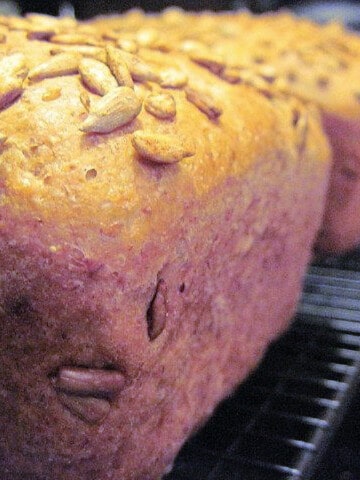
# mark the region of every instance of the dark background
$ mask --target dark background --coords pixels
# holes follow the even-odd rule
[[[161,0],[127,0],[123,1],[119,0],[103,0],[99,1],[87,0],[73,0],[69,2],[62,0],[12,0],[17,3],[22,13],[34,11],[57,15],[60,7],[70,3],[74,9],[75,15],[79,18],[87,18],[102,13],[119,12],[127,10],[134,7],[140,7],[147,11],[158,11],[170,5],[174,5],[189,10],[228,10],[245,7],[257,13],[284,7],[290,7],[298,10],[307,9],[307,14],[312,5],[321,3],[319,2],[288,0],[198,0],[175,0],[171,1]],[[351,10],[360,9],[360,5],[358,1],[323,1],[322,4],[334,5],[341,8],[333,8],[333,16],[344,15],[347,17],[351,14]],[[313,14],[322,15],[318,8],[313,8]],[[349,5],[352,9],[348,9]]]
[[[354,1],[328,1],[318,2],[274,0],[256,0],[240,1],[224,0],[220,1],[212,0],[200,0],[196,1],[186,0],[168,2],[164,0],[143,1],[139,0],[126,1],[114,0],[104,0],[96,2],[88,0],[74,0],[70,3],[57,0],[20,0],[8,4],[0,1],[0,8],[7,6],[11,12],[16,5],[18,13],[35,12],[41,12],[56,15],[60,12],[73,13],[79,18],[88,18],[92,16],[116,11],[120,12],[135,7],[140,7],[147,11],[157,11],[171,5],[175,5],[190,10],[228,10],[245,7],[257,13],[289,6],[298,13],[307,15],[320,21],[337,18],[343,20],[351,29],[360,30],[360,2]],[[360,390],[356,396],[346,417],[331,445],[322,463],[314,476],[314,480],[360,480]],[[360,250],[354,266],[360,271]],[[337,263],[336,267],[342,266]]]

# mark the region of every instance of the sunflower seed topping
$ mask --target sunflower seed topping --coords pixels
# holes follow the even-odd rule
[[[125,380],[124,375],[117,371],[100,369],[96,369],[76,367],[62,367],[53,381],[56,389],[61,392],[74,395],[89,396],[105,398],[111,398],[120,392],[123,388],[125,384]]]
[[[186,145],[177,135],[170,135],[156,134],[142,131],[138,131],[134,133],[132,141],[135,149],[140,156],[156,163],[170,164],[179,162],[185,158],[195,155],[195,149]]]
[[[138,51],[138,45],[136,41],[129,39],[123,39],[121,38],[117,40],[117,46],[124,51],[129,52],[127,53],[136,54]]]
[[[70,53],[79,54],[83,57],[96,59],[106,64],[106,58],[107,60],[105,49],[100,47],[81,45],[77,46],[71,45],[61,45],[52,47],[50,50],[50,55],[57,55],[63,53]]]
[[[221,116],[223,112],[222,108],[218,106],[210,94],[188,86],[185,90],[186,96],[188,100],[192,103],[201,111],[207,115],[209,119],[214,120]]]
[[[25,57],[21,52],[3,57],[0,61],[0,110],[12,104],[23,92],[23,83],[28,71],[25,64]]]
[[[163,70],[160,74],[160,85],[165,88],[171,88],[180,89],[186,86],[188,82],[188,78],[186,74],[180,71],[173,68],[166,69],[168,70]]]
[[[176,113],[176,104],[173,96],[167,93],[155,93],[147,96],[144,103],[144,106],[147,112],[160,119],[171,119],[175,117]]]
[[[150,81],[158,83],[160,82],[160,75],[151,68],[151,66],[136,56],[127,52],[122,52],[123,58],[129,69],[131,75],[134,81],[143,82]]]
[[[141,111],[141,102],[134,92],[134,90],[128,87],[117,87],[98,101],[95,107],[93,107],[89,115],[80,128],[80,130],[90,133],[108,133],[134,120]]]
[[[97,425],[102,423],[110,412],[111,407],[109,401],[104,399],[91,397],[82,397],[64,394],[65,393],[58,393],[59,400],[66,409],[81,420],[91,425]]]
[[[59,44],[70,45],[81,45],[100,46],[101,42],[93,38],[87,34],[77,33],[65,33],[61,34],[55,35],[50,38],[50,42]]]
[[[33,68],[29,73],[29,79],[33,81],[42,80],[42,79],[55,77],[74,74],[78,73],[79,69],[79,64],[81,60],[81,56],[79,54],[71,53],[65,53],[54,56],[47,61]]]
[[[128,68],[123,58],[122,54],[120,50],[111,46],[106,47],[107,59],[107,63],[111,71],[115,77],[120,87],[121,86],[125,86],[133,88],[134,84]]]
[[[112,74],[109,68],[103,63],[97,60],[88,58],[83,58],[80,62],[79,67],[79,71],[82,79],[85,85],[91,90],[95,93],[102,96],[105,95],[118,86],[115,78]]]
[[[194,62],[208,69],[215,74],[219,74],[225,67],[225,63],[224,59],[220,56],[213,53],[207,49],[202,48],[200,49],[196,49],[190,50],[189,54],[189,58]]]

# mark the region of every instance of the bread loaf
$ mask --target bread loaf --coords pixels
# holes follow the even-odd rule
[[[297,18],[286,13],[254,16],[247,13],[231,14],[187,14],[177,9],[171,9],[158,16],[146,17],[139,11],[130,11],[126,16],[107,19],[96,19],[95,24],[109,36],[126,33],[128,40],[149,48],[179,49],[187,52],[193,61],[205,64],[217,74],[230,83],[247,82],[260,89],[275,90],[314,103],[321,109],[324,128],[332,145],[334,161],[324,222],[316,247],[317,253],[339,253],[350,249],[360,243],[360,63],[360,40],[358,36],[347,32],[338,24],[320,26],[310,21]]]
[[[0,117],[1,147],[0,176],[0,347],[0,476],[2,480],[141,480],[158,478],[170,465],[185,439],[211,414],[215,406],[256,366],[268,344],[286,328],[294,311],[311,248],[322,217],[330,163],[329,148],[315,109],[292,99],[261,91],[248,84],[233,85],[181,52],[137,48],[130,38],[105,39],[96,27],[69,20],[34,16],[27,19],[2,18]]]

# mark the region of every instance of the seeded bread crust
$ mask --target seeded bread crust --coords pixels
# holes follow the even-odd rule
[[[2,19],[4,42],[0,46],[1,105],[0,218],[0,430],[7,433],[0,436],[0,477],[5,480],[119,480],[156,479],[168,469],[185,439],[211,414],[214,408],[257,364],[268,344],[287,327],[296,304],[312,243],[322,216],[329,169],[329,148],[316,111],[293,99],[260,91],[250,85],[231,85],[182,53],[136,48],[129,39],[105,40],[97,27],[32,15],[29,19]]]
[[[316,104],[322,112],[323,125],[333,148],[334,163],[323,225],[316,247],[317,254],[345,252],[360,243],[360,142],[360,36],[347,32],[339,23],[320,26],[308,20],[297,18],[287,13],[253,16],[247,13],[231,14],[187,14],[178,9],[169,9],[162,14],[146,17],[140,10],[134,10],[123,16],[96,20],[95,24],[107,37],[118,38],[125,33],[129,42],[155,49],[180,50],[186,52],[193,61],[206,67],[228,82],[250,84],[262,91],[277,91]]]

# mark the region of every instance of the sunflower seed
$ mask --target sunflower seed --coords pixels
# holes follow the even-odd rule
[[[83,58],[79,65],[79,71],[82,79],[85,85],[91,90],[95,93],[102,96],[105,95],[118,86],[115,78],[112,74],[108,66],[101,62],[97,60],[88,58]]]
[[[125,39],[119,38],[116,43],[118,47],[122,50],[132,54],[136,54],[137,53],[139,48],[137,42],[133,40],[129,39]]]
[[[138,131],[134,133],[132,141],[135,149],[140,156],[156,163],[163,163],[167,164],[179,162],[185,158],[195,155],[195,149],[187,145],[176,135],[170,135],[156,134],[142,131]]]
[[[26,76],[28,71],[26,66],[25,55],[21,53],[15,53],[4,57],[0,59],[0,76],[5,78],[10,77],[16,77],[24,79]]]
[[[194,62],[208,69],[215,74],[219,74],[225,67],[225,62],[223,58],[219,55],[215,54],[208,50],[204,48],[200,49],[196,49],[190,50],[189,54],[189,58]]]
[[[222,115],[223,111],[215,102],[210,94],[188,86],[185,90],[186,96],[189,101],[194,104],[197,108],[208,116],[208,118],[213,120],[217,118]]]
[[[62,367],[58,373],[54,380],[54,385],[56,389],[64,393],[75,395],[111,398],[117,394],[123,389],[125,382],[124,375],[117,371],[99,369],[95,369],[75,367]]]
[[[180,89],[184,87],[188,82],[188,78],[186,74],[180,71],[173,68],[166,69],[168,70],[163,70],[160,74],[160,85],[165,88],[176,88]]]
[[[54,56],[46,62],[39,65],[30,70],[29,75],[29,79],[33,81],[54,77],[74,74],[78,73],[79,68],[79,64],[81,60],[81,55],[73,53],[65,53]]]
[[[91,425],[99,424],[103,422],[109,413],[111,408],[109,401],[104,399],[88,397],[81,397],[69,395],[59,392],[58,397],[61,403],[74,415],[83,421]]]
[[[29,28],[30,24],[30,23],[27,19],[19,17],[10,17],[8,22],[8,26],[10,30],[26,30]]]
[[[23,92],[23,83],[28,71],[25,64],[25,56],[19,53],[3,57],[0,61],[0,110],[12,104]]]
[[[52,27],[44,26],[43,27],[39,26],[35,26],[27,29],[27,38],[30,40],[47,40],[56,34],[56,29]]]
[[[155,93],[147,96],[144,103],[144,106],[147,112],[160,119],[171,119],[175,117],[176,113],[176,104],[173,96],[167,93]]]
[[[10,105],[21,95],[23,91],[23,86],[22,88],[23,81],[19,79],[15,80],[8,80],[2,84],[0,79],[0,110],[1,110]]]
[[[241,83],[243,82],[243,78],[240,69],[236,67],[227,67],[220,73],[220,77],[229,83],[234,84]]]
[[[134,120],[141,110],[142,105],[135,93],[134,90],[128,87],[117,87],[98,101],[96,105],[79,129],[85,132],[104,133],[108,133]]]
[[[159,33],[154,29],[148,28],[144,29],[138,30],[136,34],[136,39],[138,44],[142,47],[150,47],[156,43],[159,38]]]
[[[97,40],[86,34],[76,33],[64,33],[62,34],[55,35],[50,38],[51,43],[55,43],[69,45],[79,45],[100,46],[102,43],[98,40]]]
[[[111,71],[115,77],[120,87],[121,86],[127,86],[133,88],[134,84],[128,68],[123,58],[122,54],[120,50],[111,46],[106,47],[107,59],[107,63]]]
[[[91,102],[89,94],[85,90],[81,92],[80,96],[80,100],[86,110],[89,111],[91,107]]]
[[[151,81],[158,83],[160,82],[160,75],[152,69],[150,65],[145,62],[138,57],[125,51],[121,51],[123,59],[127,65],[131,75],[134,81],[142,82]]]
[[[91,46],[81,45],[77,46],[71,45],[64,45],[60,46],[54,47],[50,49],[50,55],[57,55],[63,53],[70,53],[79,54],[83,57],[89,58],[93,58],[102,62],[106,63],[107,58],[106,53],[104,48]]]

